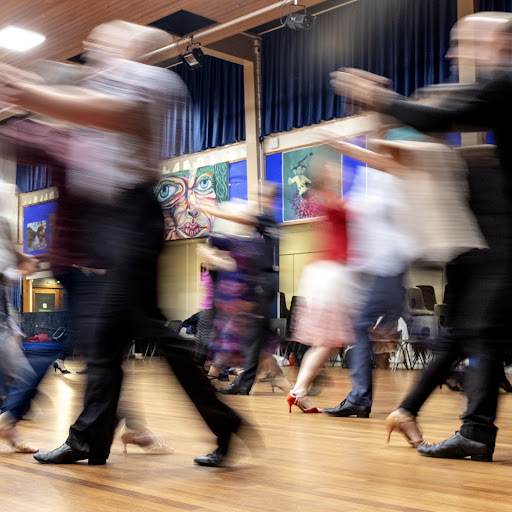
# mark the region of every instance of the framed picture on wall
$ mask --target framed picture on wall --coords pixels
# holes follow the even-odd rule
[[[315,201],[313,197],[307,197],[306,193],[310,188],[313,183],[311,172],[311,167],[315,158],[324,158],[338,162],[341,176],[341,155],[322,146],[316,146],[299,149],[283,153],[282,160],[282,198],[283,222],[300,221],[320,217],[322,214],[320,207]]]
[[[156,190],[158,199],[161,204],[164,216],[164,240],[169,241],[183,239],[205,237],[212,230],[214,218],[201,210],[203,205],[214,205],[229,200],[229,167],[227,162],[213,165],[207,166],[196,169],[164,174],[158,184]]]
[[[55,215],[57,207],[57,200],[42,202],[37,204],[27,205],[23,207],[23,247],[24,253],[32,255],[39,255],[47,253],[49,251],[51,236],[51,227],[53,223],[52,218]]]

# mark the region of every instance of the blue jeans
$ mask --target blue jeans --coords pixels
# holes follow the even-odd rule
[[[351,370],[350,374],[353,386],[352,390],[347,396],[347,400],[354,405],[372,407],[372,380],[373,358],[372,342],[369,336],[369,329],[373,328],[380,316],[385,314],[397,318],[401,317],[404,302],[403,273],[395,276],[375,276],[371,285],[370,285],[366,302],[354,326],[356,337],[356,343],[352,349]]]
[[[17,380],[10,388],[1,408],[1,413],[8,412],[17,420],[21,420],[30,408],[31,401],[35,396],[37,392],[37,388],[51,363],[62,350],[62,343],[53,341],[45,343],[35,343],[27,344],[26,357],[33,371],[32,378],[26,381]]]
[[[10,313],[10,309],[7,286],[0,276],[0,373],[2,376],[3,389],[1,394],[6,393],[12,383],[27,383],[31,381],[35,374],[14,336],[12,325],[12,319]]]

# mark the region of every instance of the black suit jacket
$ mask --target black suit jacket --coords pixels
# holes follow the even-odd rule
[[[452,95],[449,101],[441,107],[434,107],[420,104],[403,97],[399,97],[383,112],[423,132],[444,132],[465,130],[470,129],[492,131],[495,137],[502,171],[504,172],[504,185],[509,211],[512,198],[512,72],[502,71],[489,81],[477,84],[472,88],[464,88],[464,92],[460,95]]]

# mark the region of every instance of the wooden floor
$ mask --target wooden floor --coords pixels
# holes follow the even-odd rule
[[[193,456],[210,452],[215,442],[162,361],[154,360],[150,362],[130,361],[132,375],[125,385],[133,397],[142,404],[150,427],[165,436],[175,448],[175,454],[163,456],[146,455],[134,447],[125,455],[117,437],[107,465],[98,467],[85,465],[51,466],[39,465],[30,455],[11,453],[7,445],[0,445],[0,509],[11,512],[59,511],[202,511],[236,512],[309,511],[436,511],[512,511],[512,490],[509,486],[512,475],[512,395],[502,394],[500,406],[498,444],[493,464],[423,458],[399,436],[394,435],[389,445],[385,443],[384,420],[417,377],[417,372],[376,370],[375,403],[370,419],[340,418],[303,414],[297,408],[289,415],[283,394],[272,394],[269,385],[258,383],[251,396],[225,397],[226,401],[258,426],[267,446],[253,458],[242,444],[236,444],[238,455],[229,468],[204,468],[193,465]],[[26,438],[44,450],[52,449],[64,442],[68,428],[79,412],[85,378],[75,373],[65,376],[52,373],[44,379],[42,390],[51,398],[34,405],[30,419],[18,424]],[[444,388],[435,392],[421,413],[421,423],[426,439],[439,441],[452,434],[460,424],[459,416],[464,408],[464,396]],[[314,400],[317,406],[334,406],[345,396],[349,388],[347,369],[327,368],[331,384]],[[74,371],[81,368],[81,362],[69,362],[68,367]],[[294,381],[296,368],[288,368],[289,378]]]

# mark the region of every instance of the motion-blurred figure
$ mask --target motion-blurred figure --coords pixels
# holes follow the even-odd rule
[[[219,220],[215,224],[215,232],[210,235],[207,245],[199,245],[197,254],[212,267],[216,269],[215,289],[213,298],[215,311],[214,326],[214,339],[212,345],[213,357],[208,376],[215,388],[220,389],[219,375],[225,367],[242,367],[244,348],[252,337],[258,323],[257,306],[257,294],[258,280],[261,273],[261,257],[262,241],[254,236],[255,232],[253,226]],[[248,214],[248,204],[230,201],[218,209],[227,215]]]
[[[198,464],[219,466],[227,454],[231,436],[241,425],[242,418],[217,399],[205,376],[193,362],[192,354],[164,329],[164,319],[157,306],[157,261],[163,242],[163,216],[153,189],[159,177],[158,163],[160,158],[164,122],[167,111],[183,112],[188,99],[186,87],[175,74],[163,69],[148,66],[140,62],[147,53],[170,43],[170,36],[163,31],[117,21],[102,25],[93,30],[86,44],[88,60],[95,71],[79,88],[68,88],[65,92],[29,83],[8,67],[2,68],[0,99],[34,111],[83,126],[72,131],[68,183],[73,192],[84,197],[94,198],[95,204],[87,214],[84,232],[96,264],[107,270],[107,282],[102,301],[102,309],[88,350],[89,372],[83,412],[71,428],[67,442],[52,452],[37,455],[38,462],[64,464],[86,459],[91,464],[106,464],[117,422],[116,413],[122,379],[121,361],[123,349],[127,342],[139,335],[161,340],[161,348],[176,376],[218,439],[218,448],[211,455],[195,458]]]
[[[95,202],[71,192],[67,184],[68,154],[70,131],[67,125],[43,116],[36,116],[30,119],[16,118],[0,127],[0,136],[15,150],[17,162],[29,165],[45,165],[51,173],[53,185],[58,189],[57,211],[52,226],[52,234],[48,257],[52,273],[66,290],[67,336],[58,358],[53,363],[54,370],[58,368],[65,374],[70,371],[62,371],[64,358],[76,349],[84,354],[95,327],[101,308],[101,301],[108,282],[105,269],[97,267],[84,236],[84,212],[89,211]],[[148,429],[141,406],[135,407],[124,393],[117,416],[126,420],[120,439],[126,444],[138,445],[148,453],[172,453],[172,449]],[[35,68],[47,82],[60,88],[75,84],[86,76],[85,70],[79,66],[43,61],[36,64]],[[36,381],[32,381],[24,393],[11,394],[5,405],[19,420],[30,405],[31,396],[35,391]],[[41,354],[37,364],[42,377],[46,369]],[[82,370],[76,373],[86,373]]]
[[[11,226],[4,212],[4,205],[8,203],[7,199],[8,194],[14,194],[14,187],[0,181],[0,370],[6,393],[2,406],[0,417],[0,438],[8,443],[16,452],[27,453],[34,453],[38,451],[36,447],[24,442],[16,427],[16,423],[21,418],[11,414],[9,405],[14,394],[20,389],[31,388],[36,376],[35,372],[24,355],[16,339],[18,332],[13,315],[9,297],[10,279],[16,275],[16,268],[23,275],[30,275],[38,269],[38,261],[33,257],[25,255],[16,250],[12,238]]]
[[[276,338],[271,329],[270,322],[272,315],[272,305],[278,289],[277,274],[274,270],[274,254],[279,234],[274,212],[276,189],[274,184],[267,182],[262,184],[259,197],[261,212],[257,214],[233,214],[218,208],[207,208],[207,212],[221,219],[253,227],[260,236],[260,246],[256,292],[257,307],[255,313],[258,318],[255,324],[251,336],[244,341],[244,372],[234,380],[232,384],[218,391],[224,394],[248,395],[255,381],[259,364],[265,367],[270,371],[272,387],[277,387],[283,391],[288,392],[290,387],[275,359],[271,354],[274,348],[273,342]]]
[[[367,162],[372,168],[369,172],[367,193],[365,170],[358,173],[358,178],[352,187],[347,203],[349,214],[348,238],[350,242],[350,257],[349,262],[353,273],[357,275],[353,293],[357,295],[362,304],[354,321],[355,345],[351,350],[352,354],[350,373],[352,389],[345,399],[336,407],[323,409],[323,413],[331,416],[369,418],[373,401],[373,350],[369,330],[373,328],[380,316],[385,315],[391,321],[396,321],[401,317],[404,301],[403,276],[409,264],[412,243],[400,224],[396,222],[404,212],[404,200],[400,185],[400,180],[389,174],[374,169],[382,169],[381,163],[373,153],[349,144],[335,144],[332,149],[337,149],[347,155]]]
[[[463,255],[466,261],[458,261],[450,280],[458,289],[454,302],[460,314],[455,316],[455,337],[465,349],[465,354],[477,358],[478,362],[465,383],[465,390],[468,396],[468,405],[461,430],[449,439],[438,444],[419,446],[418,451],[425,456],[448,458],[462,458],[470,455],[473,460],[491,461],[495,446],[496,432],[495,421],[499,380],[502,376],[503,351],[509,342],[510,310],[512,282],[510,248],[510,236],[512,193],[512,149],[510,143],[509,115],[512,110],[512,74],[510,70],[512,26],[508,13],[480,13],[465,18],[458,23],[452,35],[460,44],[454,46],[447,56],[457,58],[457,64],[464,63],[465,59],[478,59],[475,63],[487,61],[482,74],[487,75],[489,67],[495,68],[495,72],[458,95],[450,97],[440,108],[415,103],[375,85],[374,81],[366,80],[364,72],[337,72],[332,74],[332,83],[336,92],[372,106],[422,131],[459,131],[463,127],[470,130],[480,129],[493,130],[497,143],[503,181],[504,207],[497,215],[503,219],[499,235],[488,239],[492,254],[490,259],[480,259],[482,254]],[[407,398],[395,418],[390,418],[411,441],[418,431],[414,431],[415,410],[430,393],[428,386],[423,388],[424,394],[407,410]],[[488,214],[496,214],[490,206],[496,204],[495,187],[484,187],[472,191],[481,203],[487,203]],[[480,226],[485,220],[485,211],[480,211]],[[465,318],[471,320],[469,326],[460,321]],[[451,355],[443,360],[449,364]],[[497,29],[490,29],[493,23]]]
[[[350,273],[345,266],[350,245],[347,239],[347,215],[344,202],[337,191],[341,191],[339,163],[321,160],[316,162],[313,168],[312,183],[307,193],[314,201],[321,205],[326,217],[320,228],[316,246],[321,251],[321,256],[304,268],[298,294],[300,298],[294,318],[298,319],[293,327],[293,340],[310,346],[303,358],[294,388],[288,394],[287,400],[290,413],[294,404],[304,413],[319,413],[323,411],[314,406],[308,396],[308,390],[326,361],[336,348],[341,348],[344,343],[353,342],[352,324],[354,312],[351,302],[353,290]]]

